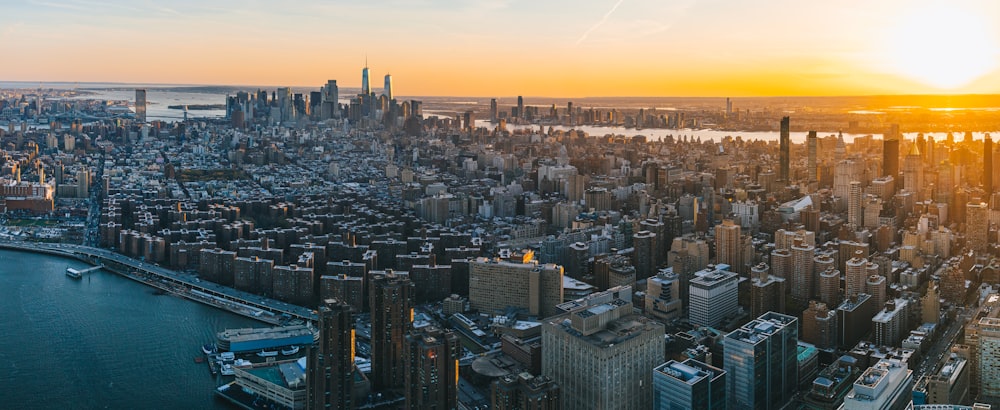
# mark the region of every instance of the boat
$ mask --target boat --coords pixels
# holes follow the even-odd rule
[[[260,357],[274,357],[278,355],[278,351],[270,351],[262,350],[256,354]]]
[[[67,268],[66,271],[66,276],[67,276],[74,279],[81,279],[83,275],[81,272],[75,269],[71,268]]]
[[[284,348],[280,351],[281,355],[286,356],[294,355],[294,354],[298,353],[300,347],[292,345],[294,346],[289,346],[285,348]]]
[[[194,358],[194,362],[197,363],[204,363],[205,359],[203,356],[197,356],[195,357]]]
[[[220,371],[221,375],[226,376],[231,376],[235,374],[235,371],[233,370],[233,366],[229,364],[223,364],[221,369]]]
[[[215,344],[211,343],[202,346],[202,350],[206,355],[216,353],[216,348]]]

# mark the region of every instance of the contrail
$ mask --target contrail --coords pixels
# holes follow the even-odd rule
[[[605,23],[609,18],[624,1],[625,0],[618,0],[618,2],[594,25],[590,28],[577,40],[576,44],[578,45],[585,41],[591,32],[595,30]]]

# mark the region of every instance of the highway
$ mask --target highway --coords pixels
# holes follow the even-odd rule
[[[75,244],[54,244],[0,240],[0,249],[6,249],[49,254],[77,259],[95,265],[105,265],[107,269],[134,280],[177,294],[186,298],[269,323],[276,324],[286,319],[298,319],[312,322],[316,321],[316,314],[307,308],[252,294],[209,282],[200,280],[197,276],[178,272],[128,257],[108,250]]]

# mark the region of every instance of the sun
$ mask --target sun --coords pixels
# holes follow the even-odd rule
[[[993,30],[983,16],[952,6],[941,4],[907,11],[892,19],[897,23],[889,23],[883,55],[890,72],[942,90],[953,90],[964,86],[989,73],[997,67],[997,43]]]

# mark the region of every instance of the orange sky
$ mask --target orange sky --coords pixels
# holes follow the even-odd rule
[[[945,93],[1000,93],[998,64],[1000,5],[985,1],[843,1],[832,4],[783,0],[753,2],[676,0],[551,1],[373,0],[360,4],[297,1],[283,2],[222,0],[213,2],[173,1],[166,7],[155,1],[34,0],[5,7],[0,19],[0,55],[18,57],[7,61],[0,80],[319,86],[333,78],[343,87],[358,87],[366,55],[378,88],[383,74],[391,72],[398,95],[697,96],[835,95]]]

